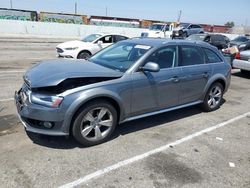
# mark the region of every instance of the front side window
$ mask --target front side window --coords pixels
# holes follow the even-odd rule
[[[193,65],[204,64],[204,56],[203,52],[199,47],[191,46],[180,46],[179,62],[179,66],[188,66]]]
[[[208,63],[215,63],[222,62],[222,60],[220,58],[216,53],[209,49],[205,48],[203,48],[208,60]]]
[[[151,55],[147,58],[146,62],[153,62],[158,64],[160,68],[160,69],[169,68],[173,67],[175,65],[176,57],[176,46],[172,46],[170,47],[166,47],[159,49],[156,51]]]
[[[104,43],[113,43],[113,36],[109,35],[107,36],[105,36],[99,39],[98,41],[102,41]]]
[[[151,46],[135,44],[133,43],[124,42],[120,42],[106,48],[90,58],[89,61],[118,71],[124,72],[127,70],[141,57],[151,48]]]

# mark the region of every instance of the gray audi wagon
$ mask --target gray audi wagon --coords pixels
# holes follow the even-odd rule
[[[137,38],[119,42],[101,51],[88,60],[48,60],[35,65],[24,74],[24,83],[21,89],[15,93],[15,101],[20,119],[27,131],[40,134],[60,136],[65,135],[72,135],[77,141],[86,146],[100,144],[108,139],[117,125],[124,122],[181,108],[199,104],[207,111],[213,111],[221,106],[223,94],[229,89],[231,68],[219,51],[214,47],[206,43],[180,40],[152,39],[147,38],[141,39]]]

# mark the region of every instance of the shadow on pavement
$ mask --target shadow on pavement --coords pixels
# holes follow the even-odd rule
[[[132,121],[118,125],[115,130],[111,137],[107,142],[111,140],[115,139],[121,135],[131,134],[130,133],[134,134],[138,131],[157,126],[167,123],[176,121],[183,118],[192,116],[203,112],[198,106],[194,106],[192,107],[186,108],[165,113],[148,117]],[[32,141],[36,144],[46,147],[57,149],[66,149],[79,148],[83,148],[85,147],[81,145],[76,142],[72,137],[73,136],[65,137],[60,137],[41,135],[36,134],[32,133],[27,133],[27,134]],[[222,103],[226,103],[224,99]]]
[[[125,134],[135,133],[136,131],[140,131],[145,129],[157,126],[162,124],[167,123],[190,116],[201,113],[202,111],[198,108],[195,105],[194,107],[177,110],[170,112],[165,113],[158,115],[148,117],[121,124],[117,126],[113,134],[109,140],[113,140],[121,135],[127,135]],[[41,135],[27,132],[28,137],[36,144],[47,147],[57,149],[70,149],[78,147],[78,148],[82,148],[85,146],[82,146],[75,141],[71,136],[67,137],[59,136],[58,137],[54,136]]]
[[[248,72],[240,72],[232,73],[233,76],[235,76],[243,78],[250,79],[250,71]]]

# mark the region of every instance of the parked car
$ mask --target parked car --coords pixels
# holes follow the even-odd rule
[[[155,23],[151,26],[150,26],[148,30],[141,33],[141,37],[160,38],[171,38],[172,34],[172,30],[171,32],[169,25],[164,23]]]
[[[234,39],[230,41],[230,46],[232,47],[233,46],[237,46],[237,47],[242,44],[248,41],[250,41],[250,38],[245,36],[239,36]]]
[[[114,130],[117,124],[161,113],[194,105],[201,104],[205,111],[213,111],[219,108],[222,102],[223,95],[227,90],[230,83],[231,67],[216,48],[206,43],[181,40],[151,39],[133,39],[122,41],[104,49],[89,59],[90,61],[80,60],[84,63],[71,63],[73,60],[49,60],[36,65],[26,72],[24,76],[24,83],[21,89],[15,93],[15,100],[19,116],[27,131],[48,135],[67,135],[72,134],[77,141],[86,146],[98,144],[107,140]]]
[[[236,68],[241,69],[242,74],[243,73],[250,73],[250,50],[245,50],[247,51],[242,51],[237,53],[234,60],[233,61],[233,68]]]
[[[176,28],[173,30],[173,38],[180,37],[186,38],[187,37],[193,34],[195,34],[204,33],[204,29],[199,25],[195,24],[182,23],[184,24],[181,24]]]
[[[226,36],[219,34],[211,34],[205,33],[207,34],[195,34],[188,37],[187,40],[192,40],[208,42],[210,44],[216,47],[220,50],[228,47],[230,40]]]
[[[79,41],[78,40],[65,42],[58,45],[56,48],[58,55],[58,57],[68,58],[81,59],[87,59],[102,49],[110,45],[119,41],[128,39],[128,37],[122,35],[116,34],[91,34]]]
[[[238,46],[239,51],[243,51],[250,50],[250,40],[248,41],[247,41],[243,43],[242,43],[239,45]]]

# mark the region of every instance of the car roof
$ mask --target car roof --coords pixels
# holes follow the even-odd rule
[[[125,36],[125,37],[127,36],[117,33],[110,33],[106,32],[108,33],[104,32],[102,33],[93,33],[96,34],[103,36],[110,35],[114,35]]]
[[[145,45],[155,47],[159,47],[169,45],[188,45],[198,45],[207,46],[205,47],[212,46],[207,43],[202,41],[192,41],[177,39],[172,39],[154,38],[131,38],[133,39],[129,39],[121,42],[127,42],[141,45]]]

